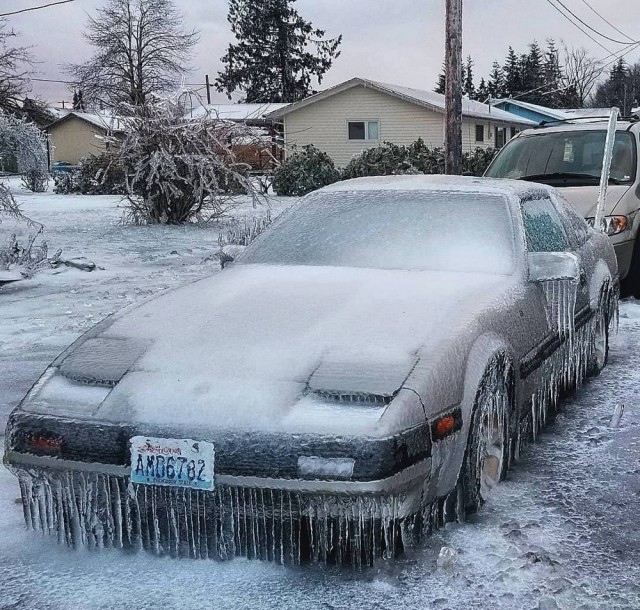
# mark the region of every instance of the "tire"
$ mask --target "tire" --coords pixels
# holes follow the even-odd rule
[[[621,296],[626,297],[631,296],[637,299],[640,299],[640,239],[636,238],[632,256],[631,264],[627,275],[622,282],[621,291]]]
[[[602,371],[608,363],[609,349],[609,320],[605,307],[601,304],[596,314],[597,318],[593,349],[587,365],[587,377],[597,377]]]
[[[477,389],[470,431],[460,481],[465,513],[469,514],[477,512],[485,502],[492,488],[507,477],[511,445],[510,424],[513,400],[513,376],[503,357],[498,357],[489,364]]]

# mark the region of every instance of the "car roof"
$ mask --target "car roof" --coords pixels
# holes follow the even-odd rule
[[[585,121],[573,122],[553,122],[547,125],[542,124],[534,128],[523,130],[518,137],[548,133],[576,131],[598,131],[602,130],[606,131],[608,127],[608,119],[590,119]],[[637,133],[640,129],[640,122],[636,121],[623,120],[619,120],[617,124],[617,132],[630,131]]]
[[[459,176],[439,175],[401,175],[399,176],[383,176],[359,178],[338,182],[323,188],[316,192],[326,193],[347,192],[384,191],[466,192],[470,193],[499,195],[509,197],[530,197],[536,194],[548,194],[556,190],[546,185],[517,180]]]

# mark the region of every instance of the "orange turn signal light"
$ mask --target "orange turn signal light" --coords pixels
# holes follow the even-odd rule
[[[461,411],[458,408],[456,411],[442,416],[435,420],[432,425],[432,434],[434,440],[441,440],[461,429],[462,423]]]

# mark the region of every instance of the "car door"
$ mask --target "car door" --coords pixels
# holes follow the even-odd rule
[[[578,247],[578,240],[570,226],[563,219],[550,195],[541,195],[536,198],[530,198],[522,201],[521,206],[528,252],[568,252],[573,254],[577,257],[581,272],[580,277],[575,293],[575,302],[569,304],[570,308],[575,310],[575,314],[589,304],[589,295],[588,291],[589,277],[587,262],[585,258],[587,245],[584,243]],[[566,316],[566,312],[558,311],[558,307],[565,308],[568,304],[559,300],[566,298],[565,290],[569,292],[569,296],[573,298],[573,286],[557,282],[544,287],[551,323],[559,316]]]

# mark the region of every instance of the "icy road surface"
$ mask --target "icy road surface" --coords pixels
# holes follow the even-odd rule
[[[506,483],[499,486],[484,509],[471,523],[449,526],[432,537],[423,549],[363,571],[309,566],[294,569],[242,560],[223,563],[162,559],[110,550],[97,553],[60,548],[53,539],[25,531],[16,480],[0,466],[0,610],[169,609],[320,608],[521,609],[640,609],[640,415],[638,409],[640,386],[640,303],[622,303],[620,333],[613,344],[609,368],[563,405],[563,411],[533,445],[528,445]],[[27,213],[46,224],[51,249],[62,247],[66,256],[86,256],[106,269],[92,274],[74,271],[44,276],[0,292],[0,425],[3,430],[8,412],[53,357],[84,330],[109,313],[158,291],[204,275],[215,263],[201,263],[217,246],[217,229],[141,228],[116,226],[119,215],[111,198],[57,197],[49,195],[19,195]],[[436,568],[436,559],[443,545],[455,550],[457,559],[449,568]],[[616,406],[624,403],[625,412],[618,429],[608,427]]]

